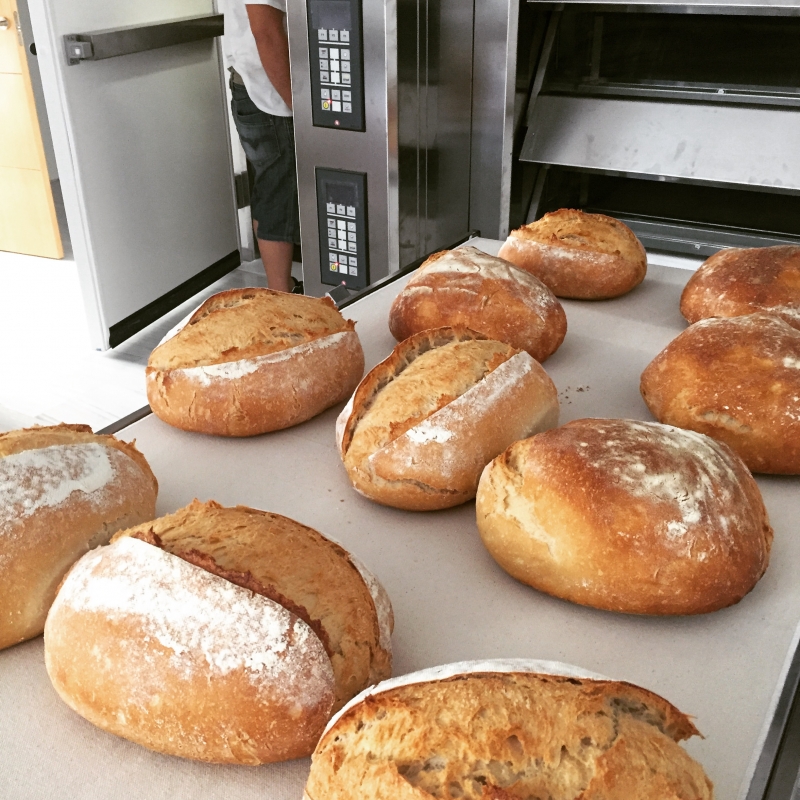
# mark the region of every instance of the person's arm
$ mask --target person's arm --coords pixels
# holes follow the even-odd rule
[[[252,32],[254,36],[261,62],[270,81],[280,96],[291,110],[292,104],[288,40],[284,25],[285,13],[269,5],[257,5],[245,4]]]

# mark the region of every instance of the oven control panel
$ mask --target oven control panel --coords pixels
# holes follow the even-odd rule
[[[308,0],[307,4],[313,125],[317,126],[349,130],[364,131],[364,102],[362,17],[361,0]]]
[[[367,174],[339,170],[316,168],[316,181],[320,251],[321,283],[328,285],[344,284],[351,289],[363,289],[369,284],[366,186]]]

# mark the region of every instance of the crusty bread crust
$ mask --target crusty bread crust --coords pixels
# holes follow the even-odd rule
[[[47,612],[55,596],[58,584],[71,565],[88,550],[106,542],[116,530],[153,518],[155,514],[157,482],[144,457],[134,445],[106,435],[95,435],[87,425],[57,425],[0,433],[0,649],[42,634]]]
[[[363,567],[343,548],[312,529],[284,516],[242,506],[227,509],[212,501],[205,503],[196,501],[175,513],[117,534],[112,541],[127,537],[149,539],[153,535],[163,549],[248,588],[262,592],[299,615],[322,639],[332,663],[336,682],[335,710],[369,685],[386,678],[391,674],[391,632],[393,625],[391,606],[377,580],[374,595],[362,571]]]
[[[238,586],[157,547],[129,536],[84,556],[69,572],[50,611],[45,628],[45,664],[55,690],[77,713],[103,729],[163,753],[219,763],[258,764],[308,755],[323,729],[334,701],[334,676],[322,643],[305,622],[273,600]]]
[[[734,450],[754,473],[800,474],[800,331],[773,314],[758,313],[744,316],[703,320],[691,326],[668,345],[642,372],[640,388],[643,397],[653,415],[662,422],[701,432],[724,442]]]
[[[328,298],[318,299],[260,289],[236,289],[212,297],[195,312],[184,327],[152,352],[146,372],[148,400],[154,412],[167,423],[184,430],[227,436],[251,436],[296,425],[347,398],[364,373],[364,354],[352,321],[345,320]]]
[[[535,276],[501,259],[490,256],[474,247],[463,247],[448,251],[442,251],[429,257],[394,300],[390,312],[389,327],[396,340],[401,341],[423,330],[448,326],[469,328],[528,352],[532,357],[541,362],[547,359],[562,343],[567,329],[567,318],[561,305],[551,291]]]
[[[604,215],[587,213],[570,208],[547,213],[539,220],[512,231],[499,252],[498,256],[533,274],[549,287],[557,297],[581,299],[608,299],[627,293],[643,281],[646,274],[647,258],[644,248],[630,229],[620,221]]]
[[[337,421],[337,440],[344,465],[356,490],[382,504],[413,510],[431,510],[455,506],[474,497],[480,472],[489,460],[516,439],[557,424],[558,405],[556,388],[541,366],[526,353],[464,328],[441,328],[418,333],[398,345],[390,356],[366,375]]]
[[[596,800],[664,800],[667,796],[691,800],[711,800],[714,789],[700,766],[676,743],[698,733],[689,719],[659,696],[630,684],[532,673],[494,673],[486,671],[421,683],[415,683],[371,694],[345,712],[322,738],[315,751],[305,792],[308,800],[356,800],[378,798],[405,800],[521,800],[532,797],[572,800],[579,797]]]
[[[572,602],[608,610],[635,614],[680,615],[711,612],[740,601],[755,585],[767,568],[773,533],[758,487],[742,461],[725,445],[703,435],[663,425],[629,420],[583,419],[514,444],[488,466],[482,475],[476,502],[478,530],[489,552],[509,574],[541,591]]]
[[[734,248],[720,250],[704,262],[688,281],[681,296],[680,311],[690,324],[709,317],[735,317],[762,311],[777,315],[794,328],[800,329],[800,245],[782,245],[770,247],[740,249]]]

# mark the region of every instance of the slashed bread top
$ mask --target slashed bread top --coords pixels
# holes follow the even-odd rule
[[[195,312],[184,327],[154,350],[149,359],[148,368],[160,370],[180,369],[218,364],[263,356],[310,342],[314,340],[354,328],[354,323],[344,319],[329,298],[319,299],[258,288],[228,290],[211,297]]]
[[[368,406],[356,424],[346,455],[347,460],[357,464],[465,393],[495,369],[518,352],[509,345],[497,341],[484,339],[457,339],[419,354],[370,399]]]

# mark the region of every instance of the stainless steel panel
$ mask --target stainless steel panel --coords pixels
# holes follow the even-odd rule
[[[314,127],[312,123],[307,20],[305,3],[287,3],[287,17],[290,51],[303,263],[303,275],[306,293],[320,297],[327,289],[320,280],[315,167],[326,167],[367,173],[369,206],[369,249],[372,281],[398,269],[398,256],[396,244],[396,208],[392,206],[387,186],[391,185],[397,172],[397,141],[394,126],[396,115],[392,81],[394,49],[394,21],[396,14],[394,0],[378,3],[365,1],[362,6],[364,32],[365,132],[335,130]]]
[[[472,41],[473,5],[463,0],[399,0],[397,10],[398,44],[397,48],[399,173],[399,262],[401,267],[465,235],[469,227],[470,171],[465,168],[470,158],[470,127],[472,108]]]
[[[640,12],[652,10],[661,13],[677,13],[747,15],[792,16],[800,15],[800,2],[796,0],[749,0],[737,3],[730,0],[699,0],[698,2],[662,3],[651,0],[607,0],[603,2],[582,2],[582,0],[564,0],[560,2],[552,2],[552,0],[526,0],[532,5],[544,8],[563,8],[579,7],[583,10],[610,11],[629,11]]]
[[[539,96],[520,158],[527,161],[621,174],[651,177],[661,180],[683,180],[719,185],[730,184],[792,193],[800,191],[800,112],[793,110],[625,100],[555,96]]]
[[[472,136],[470,172],[470,227],[480,230],[483,236],[505,238],[508,232],[513,144],[517,36],[519,15],[519,0],[489,0],[475,5]]]

